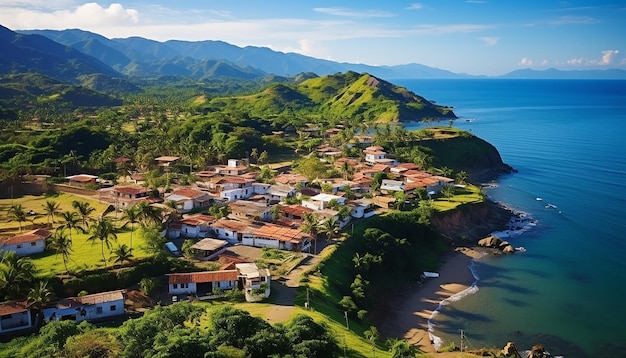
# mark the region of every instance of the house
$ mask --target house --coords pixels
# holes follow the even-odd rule
[[[184,273],[168,274],[168,291],[170,295],[194,295],[203,296],[212,295],[217,290],[221,291],[238,288],[239,274],[238,270],[222,270],[220,271],[211,271]]]
[[[208,193],[200,190],[189,188],[183,188],[181,189],[175,190],[164,198],[165,201],[172,201],[176,202],[176,209],[182,212],[187,212],[196,209],[207,208],[210,204],[212,199]]]
[[[256,228],[251,235],[242,237],[242,244],[257,247],[268,247],[286,250],[299,251],[304,251],[310,249],[310,244],[311,236],[297,229],[268,223]]]
[[[191,246],[196,252],[196,258],[203,260],[210,260],[225,252],[226,248],[227,242],[223,240],[209,238],[205,238]]]
[[[65,178],[68,179],[68,185],[71,186],[85,187],[89,185],[95,185],[97,182],[98,176],[91,175],[85,174],[81,174],[77,175],[73,175]]]
[[[31,231],[5,239],[0,244],[0,251],[13,251],[19,256],[25,256],[43,252],[46,246],[46,239],[52,235],[50,231],[43,229],[36,229]]]
[[[314,196],[309,199],[311,200],[303,200],[301,204],[303,206],[315,210],[322,210],[328,207],[329,203],[334,200],[337,201],[340,205],[344,205],[346,199],[340,196],[323,193]]]
[[[43,313],[45,321],[50,321],[71,320],[76,322],[87,321],[98,321],[112,317],[124,315],[124,290],[115,290],[106,292],[91,294],[79,297],[73,297],[60,300],[52,306],[43,309]]]
[[[144,187],[138,186],[116,186],[112,189],[111,194],[117,209],[123,209],[134,205],[141,201],[146,200],[150,193],[148,189]]]
[[[305,186],[308,182],[307,177],[296,173],[283,173],[276,175],[273,179],[276,183],[288,186],[294,187],[298,185]]]
[[[255,263],[239,263],[234,265],[239,273],[240,280],[241,280],[247,302],[255,302],[260,301],[270,296],[270,289],[271,275],[269,269],[259,269]]]
[[[11,301],[0,304],[0,335],[18,331],[27,330],[34,328],[33,317],[29,306],[26,301]]]
[[[249,163],[248,159],[228,159],[227,166],[216,166],[215,168],[217,173],[221,175],[232,175],[237,176],[246,173],[249,167]]]
[[[217,220],[212,216],[201,214],[193,214],[185,217],[179,221],[181,224],[180,231],[180,235],[187,238],[195,238],[204,237],[208,234],[211,229],[210,225]]]
[[[380,189],[381,191],[390,192],[404,192],[405,183],[402,181],[393,180],[389,179],[383,179],[381,183]]]
[[[161,156],[156,158],[155,159],[155,160],[160,168],[165,168],[163,169],[167,170],[177,162],[180,158],[181,157],[171,156]]]
[[[352,217],[357,218],[368,218],[375,215],[375,208],[373,204],[370,200],[361,199],[359,200],[354,200],[349,202],[348,204],[352,209],[350,213]]]
[[[266,195],[267,199],[270,203],[277,203],[283,201],[288,198],[293,196],[296,194],[296,190],[288,186],[282,185],[271,185]]]
[[[265,202],[259,202],[243,200],[238,201],[229,203],[230,212],[229,217],[237,220],[256,221],[258,220],[267,222],[272,220],[272,215],[270,209]]]
[[[226,240],[230,243],[238,243],[242,241],[244,234],[249,233],[248,226],[250,225],[239,221],[231,220],[224,218],[222,218],[211,224],[211,227],[214,231],[217,237],[220,239]]]

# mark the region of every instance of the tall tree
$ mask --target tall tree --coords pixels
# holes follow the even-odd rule
[[[85,229],[81,225],[81,219],[77,212],[66,211],[61,213],[61,216],[64,222],[59,228],[67,228],[68,230],[70,241],[72,240],[72,229],[85,233]]]
[[[114,264],[118,264],[123,265],[125,261],[129,263],[133,260],[134,256],[132,253],[133,249],[128,247],[126,244],[121,244],[111,251],[111,255],[110,260],[112,260]]]
[[[48,281],[40,281],[30,289],[27,298],[29,303],[35,308],[40,309],[44,307],[51,302],[54,297],[53,291],[48,287]]]
[[[111,240],[117,240],[117,236],[112,221],[108,218],[103,217],[99,217],[92,227],[90,232],[91,236],[86,240],[92,242],[92,246],[98,239],[101,244],[101,252],[103,260],[104,265],[106,266],[106,258],[104,253],[104,249],[105,245],[109,250],[111,247]]]
[[[21,233],[22,230],[22,222],[28,221],[27,214],[27,213],[21,204],[13,204],[8,210],[7,214],[9,221],[18,221],[19,225],[19,229]]]
[[[46,200],[45,204],[42,204],[43,209],[47,216],[48,223],[48,227],[52,227],[51,224],[55,222],[55,215],[59,214],[60,212],[60,205],[56,202],[52,200]]]
[[[57,255],[61,254],[66,272],[69,273],[67,262],[69,261],[70,255],[72,251],[72,242],[71,238],[66,235],[64,228],[58,228],[55,232],[48,243],[48,248],[55,251]]]
[[[20,257],[13,251],[9,251],[4,254],[0,263],[0,289],[7,299],[15,299],[23,297],[26,288],[30,287],[36,272],[36,268],[31,259],[27,257]]]
[[[321,233],[325,234],[326,238],[327,241],[330,242],[335,238],[337,237],[337,231],[339,227],[339,223],[335,217],[331,217],[323,222],[322,223],[319,229],[320,233]]]
[[[319,221],[318,217],[314,214],[310,213],[304,213],[304,220],[300,228],[301,231],[310,234],[314,242],[314,254],[317,254],[317,249],[318,229]]]
[[[88,202],[84,201],[76,201],[76,200],[72,202],[72,206],[77,210],[79,215],[81,216],[83,224],[83,227],[88,227],[88,221],[90,216],[95,210]]]
[[[122,227],[127,227],[125,226],[130,225],[130,250],[133,246],[133,241],[132,241],[134,229],[135,224],[140,222],[140,214],[139,210],[137,206],[132,206],[127,208],[123,212],[123,219],[126,220]]]
[[[151,223],[156,224],[161,224],[162,219],[161,210],[149,204],[148,202],[143,201],[135,205],[139,213],[140,220],[143,226],[149,226]]]

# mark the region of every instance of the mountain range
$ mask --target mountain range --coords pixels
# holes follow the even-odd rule
[[[240,47],[221,41],[187,41],[173,40],[162,42],[136,37],[110,39],[98,34],[77,29],[63,30],[32,30],[15,32],[0,25],[0,40],[3,50],[0,54],[0,74],[27,72],[38,72],[56,79],[83,86],[85,76],[99,75],[98,81],[90,81],[91,84],[98,83],[107,88],[106,80],[115,80],[115,85],[130,89],[133,85],[124,81],[140,78],[156,78],[164,76],[181,76],[201,80],[211,78],[259,79],[269,75],[294,76],[300,73],[313,72],[319,76],[350,71],[368,73],[380,78],[390,79],[471,78],[477,77],[418,64],[410,64],[391,66],[374,66],[362,64],[343,63],[309,57],[300,54],[279,52],[263,47]],[[539,71],[526,69],[512,72],[498,78],[599,78],[626,79],[626,71],[617,69],[604,71],[561,71],[554,69]]]

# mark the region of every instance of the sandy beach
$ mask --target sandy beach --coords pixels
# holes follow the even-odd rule
[[[391,299],[387,318],[380,328],[383,335],[387,337],[403,337],[410,344],[418,346],[422,351],[432,354],[437,353],[428,332],[428,319],[438,307],[441,301],[470,287],[475,280],[468,266],[471,264],[472,259],[480,257],[482,253],[469,248],[458,248],[444,258],[443,263],[438,272],[440,276],[436,278],[426,279],[421,285],[417,283]]]

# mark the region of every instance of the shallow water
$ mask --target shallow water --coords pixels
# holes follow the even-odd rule
[[[623,324],[626,314],[626,305],[621,304],[626,291],[622,275],[626,270],[626,139],[626,81],[526,80],[406,80],[394,82],[440,104],[454,106],[459,119],[454,125],[467,130],[495,145],[505,162],[520,172],[499,177],[494,188],[484,189],[491,198],[529,215],[537,222],[533,228],[521,235],[507,238],[514,246],[524,246],[528,251],[502,257],[486,257],[476,263],[477,292],[444,306],[433,320],[434,332],[445,344],[459,340],[459,330],[464,330],[469,347],[495,346],[502,348],[507,341],[515,341],[520,348],[530,348],[533,344],[542,343],[550,352],[568,357],[609,357],[618,346],[625,350],[626,330]],[[407,128],[414,129],[421,125],[411,123]]]

